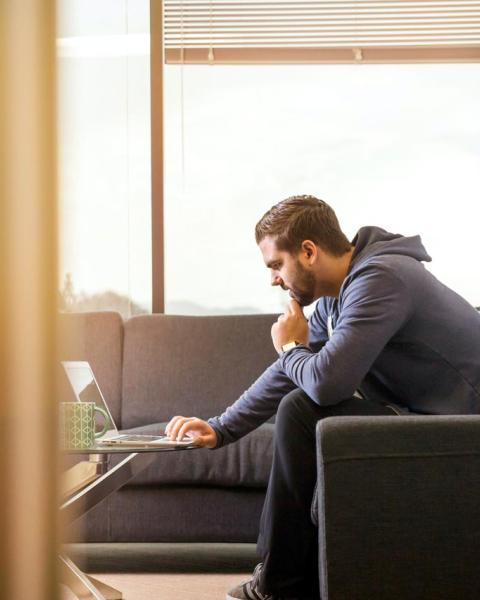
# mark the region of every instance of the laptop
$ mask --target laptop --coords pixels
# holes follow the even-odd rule
[[[130,447],[158,447],[175,448],[195,445],[191,438],[186,437],[179,441],[173,440],[164,435],[120,434],[116,426],[111,413],[88,362],[84,361],[63,361],[62,364],[77,401],[82,402],[93,402],[108,413],[110,421],[108,429],[101,437],[97,438],[96,443],[101,446]],[[96,430],[101,431],[104,427],[104,417],[96,412]]]

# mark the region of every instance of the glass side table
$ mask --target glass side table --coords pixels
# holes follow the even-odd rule
[[[62,497],[60,512],[63,523],[68,524],[79,518],[125,484],[155,461],[160,453],[186,451],[199,448],[193,445],[174,448],[152,448],[140,447],[118,448],[97,446],[91,449],[67,450],[61,454],[67,455],[87,455],[88,459],[78,463],[63,473],[61,489]],[[59,554],[60,582],[72,591],[75,596],[82,600],[123,600],[122,592],[87,575],[65,554]],[[113,453],[127,455],[122,461],[110,468],[110,457]]]

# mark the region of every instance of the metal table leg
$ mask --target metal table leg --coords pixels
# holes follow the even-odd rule
[[[122,592],[100,581],[85,574],[66,556],[60,554],[59,558],[60,562],[60,579],[62,584],[66,585],[79,600],[122,600],[123,597]]]
[[[61,490],[62,496],[66,499],[70,497],[107,472],[108,468],[109,456],[105,454],[91,454],[88,461],[81,461],[63,473],[61,479]]]

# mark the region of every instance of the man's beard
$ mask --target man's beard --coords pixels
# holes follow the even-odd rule
[[[313,273],[304,268],[298,260],[296,264],[295,284],[290,289],[290,294],[302,307],[310,305],[316,300],[315,293],[315,279]]]

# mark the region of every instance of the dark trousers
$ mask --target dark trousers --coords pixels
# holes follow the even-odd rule
[[[390,406],[373,403],[363,398],[352,397],[332,406],[321,407],[310,399],[302,390],[296,389],[285,396],[280,403],[276,417],[274,455],[266,497],[261,518],[257,550],[264,563],[259,588],[262,593],[296,597],[301,596],[319,598],[318,575],[318,532],[311,520],[311,506],[317,478],[316,457],[316,425],[318,420],[331,416],[378,415],[391,415],[398,411]]]

